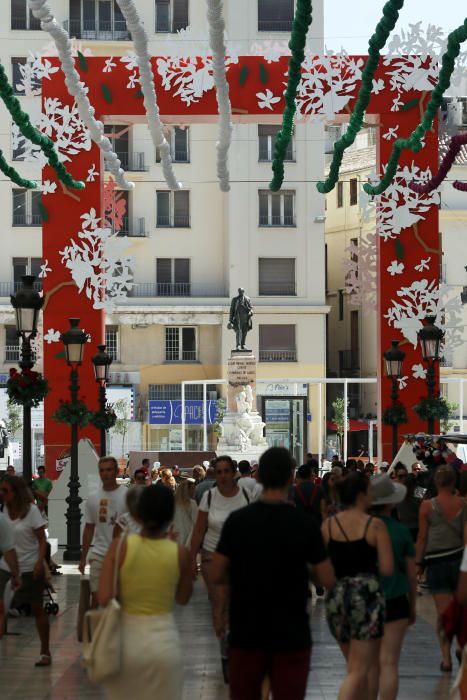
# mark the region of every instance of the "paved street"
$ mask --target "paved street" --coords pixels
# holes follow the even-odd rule
[[[32,666],[37,657],[38,647],[31,619],[9,620],[9,634],[0,644],[1,700],[75,700],[79,699],[98,700],[104,697],[100,690],[88,683],[79,663],[80,648],[75,635],[79,581],[75,567],[65,566],[63,576],[56,578],[60,611],[56,618],[52,618],[52,650],[55,663],[49,668],[36,669]],[[185,668],[185,700],[225,700],[228,696],[222,681],[217,643],[211,631],[209,620],[209,612],[202,584],[197,584],[193,600],[186,608],[177,610],[184,650]],[[433,628],[433,613],[429,596],[424,596],[420,601],[419,620],[409,634],[404,648],[401,672],[400,700],[448,700],[450,678],[439,673],[439,656]],[[318,601],[313,607],[313,631],[315,643],[308,695],[308,700],[335,700],[344,668],[342,658],[327,629],[323,601]]]

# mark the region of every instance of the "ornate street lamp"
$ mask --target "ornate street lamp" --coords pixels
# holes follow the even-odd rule
[[[424,325],[417,335],[421,345],[423,358],[428,364],[426,383],[428,391],[428,397],[433,398],[436,385],[435,374],[435,362],[440,360],[440,349],[445,337],[444,331],[435,325],[436,316],[426,316]],[[431,436],[434,432],[434,418],[429,417],[427,422],[428,424],[428,432]]]
[[[111,356],[106,353],[106,344],[102,345],[98,345],[98,352],[92,359],[94,367],[96,381],[99,385],[99,407],[101,412],[104,413],[106,408],[106,389],[109,379],[109,370],[113,360]],[[101,457],[106,454],[106,427],[100,427],[100,449]]]
[[[20,361],[19,365],[22,370],[31,369],[34,365],[34,359],[31,346],[31,342],[37,334],[38,317],[44,303],[44,299],[34,287],[36,277],[32,275],[21,276],[22,285],[15,295],[10,296],[11,304],[15,310],[17,334],[21,341]],[[28,484],[32,481],[32,442],[31,419],[31,406],[23,406],[23,477]]]
[[[78,470],[78,424],[74,422],[71,426],[71,443],[69,493],[66,499],[68,506],[66,513],[67,527],[67,544],[63,557],[66,561],[79,561],[81,554],[80,530],[81,516],[80,505],[82,500],[79,494],[80,484]],[[60,336],[64,345],[66,361],[71,370],[70,375],[70,391],[72,404],[77,403],[79,388],[77,367],[82,364],[85,346],[88,340],[88,336],[79,326],[80,318],[69,318],[70,328]]]
[[[399,348],[399,341],[393,340],[391,343],[391,347],[383,356],[385,361],[386,371],[386,375],[391,379],[392,383],[391,399],[394,407],[398,399],[398,381],[402,374],[402,368],[405,357],[405,353]],[[393,458],[397,454],[398,446],[398,425],[395,419],[392,423],[392,448]]]

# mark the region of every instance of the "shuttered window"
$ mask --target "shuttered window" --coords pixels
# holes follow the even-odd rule
[[[259,360],[263,362],[280,362],[287,361],[289,362],[296,361],[296,349],[295,326],[290,324],[276,325],[259,325]]]
[[[278,125],[258,125],[258,137],[259,157],[259,161],[263,161],[269,162],[273,160],[275,142],[281,127]],[[286,161],[294,161],[294,140],[293,136],[288,145],[284,159]]]
[[[157,227],[176,227],[185,228],[190,226],[190,206],[189,191],[184,190],[175,192],[165,191],[157,191]]]
[[[156,20],[155,31],[162,33],[175,33],[188,27],[189,21],[189,9],[188,0],[156,0]]]
[[[190,260],[183,258],[156,258],[157,296],[190,296]]]
[[[295,258],[259,258],[259,295],[263,296],[296,296],[295,268]]]
[[[291,32],[294,15],[294,0],[258,0],[258,31],[262,31],[273,32],[277,31],[282,32]]]

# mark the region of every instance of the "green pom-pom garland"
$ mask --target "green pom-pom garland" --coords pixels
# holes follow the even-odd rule
[[[0,171],[6,175],[10,180],[22,188],[31,189],[35,189],[37,186],[37,182],[35,181],[22,178],[16,170],[11,166],[8,163],[5,159],[2,151],[0,149]]]
[[[55,171],[58,177],[64,184],[73,189],[84,189],[85,185],[83,181],[75,181],[59,159],[52,140],[37,131],[30,121],[29,117],[21,108],[20,101],[16,98],[6,75],[3,65],[0,62],[0,96],[3,100],[14,121],[20,129],[21,133],[33,143],[39,146],[46,156],[50,165]],[[35,182],[27,180],[22,180],[21,187],[33,188],[37,186]],[[2,163],[0,166],[3,172],[7,174],[5,170]],[[21,177],[12,169],[11,169],[18,179]],[[20,184],[17,180],[11,177],[15,183]]]
[[[374,186],[367,183],[363,186],[365,192],[373,196],[382,194],[389,186],[396,175],[400,156],[404,150],[410,150],[414,153],[418,153],[422,148],[422,138],[432,127],[437,111],[441,105],[443,96],[449,87],[456,60],[460,52],[460,46],[467,38],[467,17],[463,24],[448,35],[447,50],[442,58],[442,65],[437,84],[431,94],[431,98],[421,122],[408,138],[398,138],[394,143],[390,158],[388,162],[384,176],[378,185]]]
[[[274,192],[279,190],[284,180],[284,161],[288,145],[292,137],[296,110],[296,94],[301,76],[301,66],[305,57],[305,48],[308,29],[312,21],[312,0],[297,0],[297,4],[289,47],[292,53],[289,62],[287,87],[284,95],[286,106],[283,115],[282,127],[276,138],[272,167],[273,177],[268,188]]]
[[[361,84],[356,105],[350,119],[348,128],[345,134],[336,142],[327,180],[316,183],[318,191],[323,194],[330,193],[337,183],[345,150],[351,146],[362,127],[365,111],[370,101],[373,79],[380,60],[380,52],[384,47],[390,34],[396,25],[399,15],[399,10],[404,6],[404,0],[390,0],[383,7],[383,16],[376,26],[375,32],[369,40],[368,58],[363,71]]]

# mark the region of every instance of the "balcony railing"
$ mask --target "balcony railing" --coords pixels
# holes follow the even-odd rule
[[[259,362],[297,362],[297,354],[296,350],[259,350]]]
[[[292,28],[293,18],[289,19],[280,19],[276,20],[272,19],[258,20],[258,31],[283,32],[290,32]]]
[[[6,345],[5,350],[4,359],[5,363],[18,363],[20,358],[20,345]]]
[[[0,282],[0,297],[7,297],[17,292],[22,286],[22,281],[16,282]],[[34,284],[34,289],[37,291],[42,291],[42,280],[37,280]]]
[[[122,223],[120,228],[118,229],[113,225],[112,228],[113,232],[121,236],[140,237],[148,237],[148,232],[145,225],[145,217],[140,217],[133,219],[129,217],[125,216],[122,219]]]
[[[196,362],[198,359],[198,354],[196,350],[192,350],[172,351],[166,350],[166,362]]]
[[[277,226],[288,227],[295,226],[295,221],[294,216],[260,216],[259,221],[259,226],[269,226],[273,227]]]
[[[130,41],[130,35],[126,26],[125,22],[119,21],[110,22],[106,21],[85,20],[81,21],[77,20],[65,21],[63,24],[64,29],[69,32],[71,38],[93,40]]]
[[[173,217],[161,215],[157,215],[157,227],[189,228],[190,224],[190,218],[188,214],[175,214]]]
[[[173,297],[196,297],[208,298],[227,297],[226,289],[220,285],[211,285],[195,283],[158,283],[151,282],[147,283],[141,282],[135,282],[128,296],[142,298]]]
[[[36,31],[41,31],[40,21],[33,16],[29,16],[29,27],[25,16],[20,17],[12,16],[11,19],[11,30],[20,30],[29,31],[27,30]]]
[[[339,351],[339,368],[341,373],[344,372],[346,373],[351,372],[358,372],[360,368],[360,359],[358,350],[347,349]]]
[[[145,163],[145,152],[122,152],[116,151],[118,157],[121,162],[121,167],[125,170],[132,172],[146,172],[150,169]]]
[[[266,283],[260,284],[259,289],[259,296],[296,296],[296,287],[294,282],[287,283],[287,282],[270,282]]]
[[[40,214],[18,214],[14,213],[12,220],[12,226],[19,227],[32,227],[41,226],[42,220]]]

